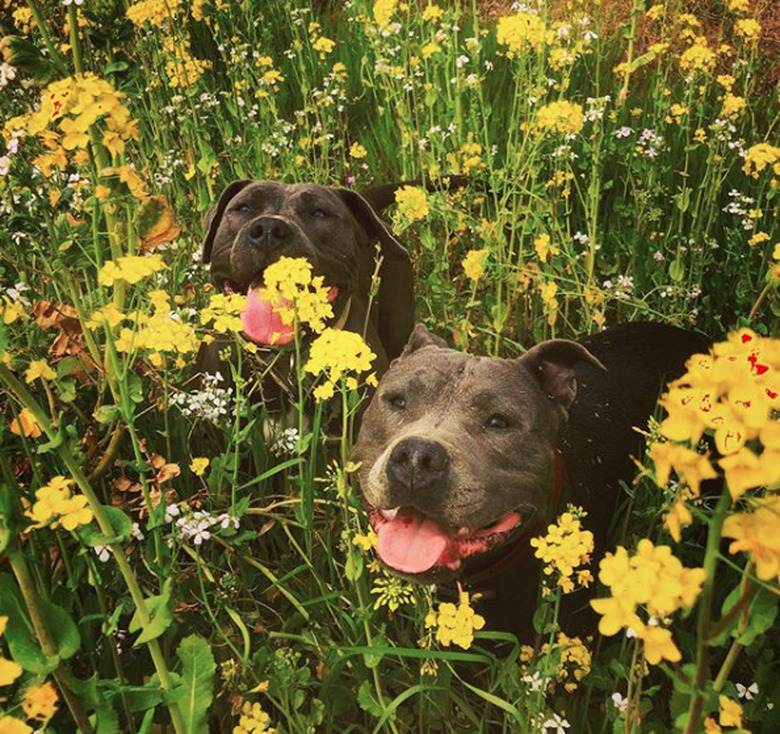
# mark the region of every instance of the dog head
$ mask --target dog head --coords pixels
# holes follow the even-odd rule
[[[306,258],[312,265],[314,274],[321,275],[333,294],[335,319],[353,294],[364,294],[367,299],[375,266],[375,249],[372,244],[378,241],[383,263],[409,265],[409,256],[367,202],[356,192],[340,188],[303,183],[290,184],[268,181],[240,180],[228,185],[205,220],[206,234],[203,249],[203,261],[211,264],[211,279],[219,290],[226,293],[246,293],[262,283],[265,269],[283,256]]]
[[[363,418],[355,453],[360,462],[359,481],[372,525],[378,533],[380,559],[393,570],[421,582],[442,581],[462,573],[468,565],[518,538],[548,516],[553,492],[555,455],[558,436],[577,391],[574,364],[583,361],[601,367],[597,359],[578,343],[560,339],[540,343],[518,359],[485,358],[458,353],[418,324],[403,354],[386,372]]]

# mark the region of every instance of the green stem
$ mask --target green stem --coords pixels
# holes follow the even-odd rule
[[[44,21],[37,4],[34,0],[28,0],[28,5],[44,43],[50,55],[52,62],[60,73],[64,76],[69,76],[69,69],[64,59],[58,52]]]

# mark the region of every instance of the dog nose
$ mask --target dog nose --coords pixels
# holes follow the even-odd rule
[[[272,249],[281,246],[289,237],[291,233],[291,229],[288,224],[281,219],[274,217],[260,217],[251,224],[247,233],[250,243],[256,246],[271,247]]]
[[[412,437],[403,440],[397,444],[391,453],[387,467],[387,473],[392,482],[406,489],[424,489],[434,484],[444,476],[448,469],[449,459],[447,452],[441,444],[423,439]]]

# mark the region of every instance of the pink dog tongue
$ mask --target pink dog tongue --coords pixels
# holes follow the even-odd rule
[[[261,297],[262,287],[254,287],[247,293],[247,308],[241,315],[244,333],[255,342],[267,345],[282,345],[290,343],[294,337],[294,322],[284,324],[280,315],[274,308],[293,306],[290,301],[280,297],[277,301],[272,302]]]
[[[449,539],[440,526],[433,522],[418,515],[404,514],[400,513],[380,526],[378,532],[378,555],[390,567],[406,573],[423,573],[435,565],[449,544]]]

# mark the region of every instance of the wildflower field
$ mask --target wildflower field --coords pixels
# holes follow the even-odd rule
[[[780,339],[780,127],[780,12],[774,0],[530,0],[526,3],[265,0],[4,0],[0,4],[0,209],[0,734],[200,732],[780,732]],[[644,430],[647,441],[606,558],[594,560],[587,516],[570,507],[533,546],[546,567],[535,646],[486,625],[478,598],[463,590],[448,599],[384,572],[360,500],[352,454],[357,417],[376,381],[373,354],[359,336],[331,329],[327,287],[304,261],[280,261],[264,284],[291,304],[282,318],[301,325],[277,354],[296,354],[297,417],[286,430],[270,435],[256,377],[245,378],[254,347],[241,333],[245,296],[215,292],[202,259],[203,219],[229,181],[247,178],[340,185],[360,191],[374,184],[412,180],[385,214],[414,261],[418,320],[460,350],[513,357],[544,338],[581,336],[622,321],[649,319],[697,329],[716,341],[711,353],[694,357]],[[579,638],[557,623],[560,598],[593,588],[599,630]],[[236,342],[234,375],[196,378],[193,366],[201,344],[217,338]],[[468,177],[464,188],[440,186],[451,173]]]

